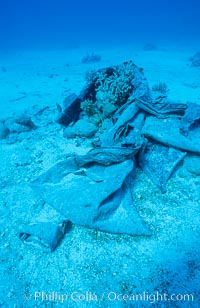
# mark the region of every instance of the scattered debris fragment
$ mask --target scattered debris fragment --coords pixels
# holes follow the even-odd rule
[[[17,98],[8,100],[10,101],[8,102],[13,102],[21,100],[27,97],[27,95],[24,95]]]
[[[81,62],[85,64],[93,63],[98,62],[102,61],[101,60],[101,56],[97,54],[93,53],[89,54],[88,54],[82,58]]]
[[[191,61],[191,65],[195,67],[199,67],[200,65],[200,52],[196,52],[189,60]]]
[[[15,122],[18,124],[23,125],[27,127],[31,130],[31,129],[35,129],[36,127],[36,126],[33,122],[30,116],[31,115],[29,115],[25,113],[20,114],[22,115],[18,115],[20,116],[16,118]]]
[[[0,139],[5,139],[8,135],[10,131],[6,125],[5,125],[4,121],[0,121]]]
[[[63,110],[59,112],[58,116],[57,117],[56,122],[62,125],[66,126],[72,122],[72,121],[76,121],[79,117],[80,111],[80,100],[78,96],[77,98],[77,95],[73,93],[66,97],[63,103]]]

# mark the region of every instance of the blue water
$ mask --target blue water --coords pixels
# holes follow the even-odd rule
[[[0,0],[0,35],[1,49],[11,48],[15,49],[20,48],[55,47],[78,47],[83,44],[100,43],[98,44],[111,43],[116,43],[143,41],[160,41],[165,42],[172,41],[182,41],[186,42],[200,39],[200,20],[199,16],[200,8],[200,0],[144,0],[140,1],[130,0],[103,0],[99,1],[91,0],[76,0],[72,1],[66,0],[8,0],[6,1]]]

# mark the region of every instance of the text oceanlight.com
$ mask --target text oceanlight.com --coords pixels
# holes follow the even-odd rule
[[[79,302],[89,302],[106,301],[115,302],[127,301],[131,302],[142,301],[147,301],[152,304],[159,301],[172,301],[177,302],[190,301],[194,301],[194,297],[193,294],[173,294],[161,293],[157,292],[153,293],[144,292],[136,294],[128,294],[118,293],[113,291],[107,292],[103,292],[102,294],[98,294],[88,291],[83,293],[79,292],[73,292],[69,294],[65,293],[55,292],[51,292],[49,293],[41,291],[42,292],[36,292],[32,294],[28,293],[24,293],[24,299],[27,300],[60,302],[63,303],[68,301]]]

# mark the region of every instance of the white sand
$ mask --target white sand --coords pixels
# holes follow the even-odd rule
[[[199,221],[200,179],[190,175],[184,167],[168,182],[166,195],[162,194],[141,171],[137,171],[133,195],[138,211],[154,234],[149,238],[142,238],[106,234],[75,226],[70,233],[66,235],[60,246],[51,254],[42,253],[23,245],[17,237],[20,224],[28,223],[35,214],[39,212],[43,205],[42,201],[32,192],[27,183],[34,177],[65,156],[65,152],[84,151],[73,143],[70,143],[62,137],[62,128],[54,122],[56,110],[56,103],[62,104],[64,97],[70,92],[79,93],[84,84],[85,71],[120,63],[132,59],[137,65],[144,68],[144,72],[151,86],[160,81],[166,83],[169,89],[169,96],[175,100],[200,102],[200,69],[190,66],[188,59],[197,50],[190,48],[163,47],[156,51],[143,51],[140,46],[125,46],[107,49],[103,47],[56,51],[28,51],[0,55],[0,67],[6,67],[6,72],[0,71],[0,105],[1,119],[35,105],[38,110],[46,106],[51,107],[35,119],[38,129],[21,138],[21,142],[10,144],[3,142],[0,146],[1,176],[1,196],[0,205],[1,219],[0,236],[1,240],[0,249],[1,264],[0,271],[1,278],[0,307],[133,307],[152,307],[148,301],[142,302],[106,301],[94,302],[90,300],[79,301],[67,300],[64,304],[50,300],[45,303],[41,298],[34,300],[35,292],[46,292],[49,296],[53,291],[60,294],[76,292],[84,293],[88,291],[101,296],[105,292],[114,292],[118,294],[154,293],[193,293],[195,297],[199,287]],[[93,65],[81,64],[81,59],[87,52],[94,51],[102,56],[102,62]],[[198,307],[191,302],[185,305],[177,302],[170,306],[165,303],[157,302],[153,307]],[[24,299],[24,294],[32,299]]]

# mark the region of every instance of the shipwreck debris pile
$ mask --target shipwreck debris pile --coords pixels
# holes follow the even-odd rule
[[[58,232],[55,228],[55,222],[52,222],[53,226],[52,239],[44,235],[49,232],[50,224],[35,223],[22,228],[20,236],[24,242],[37,243],[44,251],[52,251],[64,233],[61,226],[69,221],[76,224],[112,233],[124,233],[132,235],[150,235],[151,231],[138,215],[131,192],[134,187],[133,175],[135,168],[140,167],[149,177],[162,193],[166,193],[166,184],[175,169],[188,153],[193,153],[199,163],[200,145],[200,106],[194,103],[173,102],[167,98],[166,94],[150,90],[142,69],[139,68],[131,60],[120,65],[87,73],[87,85],[80,95],[72,94],[66,98],[62,107],[58,106],[59,112],[56,120],[63,128],[63,134],[65,138],[89,138],[93,147],[86,155],[73,155],[58,163],[30,183],[33,190],[63,218],[57,223]],[[39,232],[42,227],[44,232]]]

